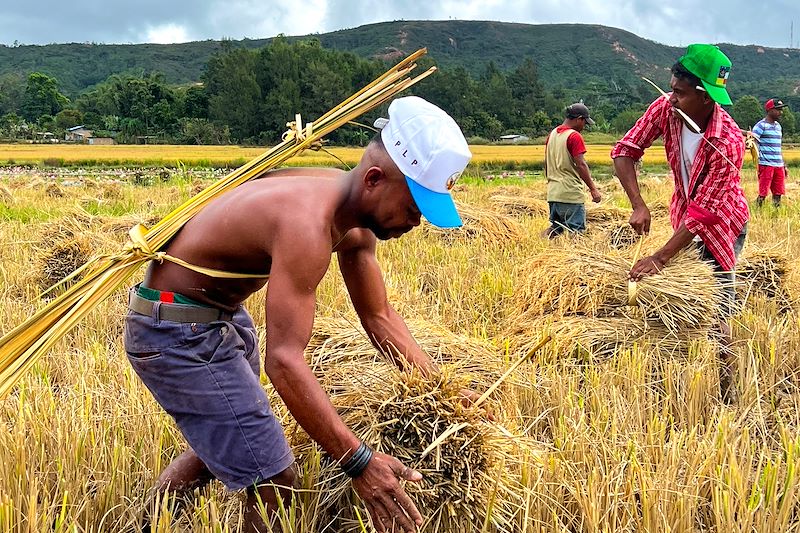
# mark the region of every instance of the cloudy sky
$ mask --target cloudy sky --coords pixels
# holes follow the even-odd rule
[[[337,30],[375,22],[397,20],[490,20],[527,23],[589,23],[618,27],[662,43],[681,46],[694,42],[726,42],[777,47],[800,46],[800,0],[774,0],[767,2],[755,0],[686,0],[619,0],[615,2],[596,0],[403,0],[391,2],[372,0],[287,0],[280,2],[271,0],[0,0],[0,43],[44,44],[58,42],[137,43],[145,42],[165,43],[224,38],[264,38],[279,34],[296,35]],[[794,25],[793,38],[790,42],[792,21]]]

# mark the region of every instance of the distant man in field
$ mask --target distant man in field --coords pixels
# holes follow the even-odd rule
[[[329,267],[331,253],[336,253],[343,279],[366,333],[378,348],[397,356],[398,367],[417,366],[425,373],[437,372],[436,366],[413,339],[406,325],[389,303],[375,251],[377,241],[399,237],[418,225],[423,215],[432,223],[446,228],[462,224],[449,192],[472,155],[457,124],[439,108],[415,96],[395,100],[389,107],[389,121],[366,149],[359,164],[349,172],[330,169],[278,170],[261,179],[248,182],[216,199],[188,222],[164,250],[191,265],[250,275],[249,279],[226,279],[205,275],[171,262],[151,264],[143,283],[132,289],[125,331],[125,350],[134,369],[162,407],[174,418],[190,447],[163,471],[156,487],[163,491],[189,491],[216,477],[232,490],[247,489],[245,520],[248,532],[267,530],[256,508],[259,497],[272,517],[278,508],[277,493],[288,503],[295,480],[294,458],[259,380],[258,337],[252,319],[241,303],[270,280],[266,300],[266,374],[296,420],[330,457],[338,461],[367,507],[377,531],[414,531],[423,519],[399,482],[420,480],[423,476],[389,455],[374,452],[346,427],[303,357],[311,335],[315,311],[315,290]],[[474,399],[475,394],[464,390],[465,396]]]
[[[581,103],[575,103],[566,108],[566,117],[562,124],[550,132],[546,141],[545,156],[545,175],[547,179],[547,197],[550,215],[550,226],[546,231],[547,238],[554,238],[566,231],[580,233],[585,232],[586,214],[584,205],[585,199],[585,187],[588,187],[593,202],[600,202],[601,194],[594,182],[584,156],[587,150],[581,133],[587,125],[593,125],[587,106]]]
[[[772,202],[774,207],[779,207],[781,203],[781,198],[785,193],[785,179],[788,172],[782,156],[782,129],[779,120],[786,105],[779,99],[773,98],[766,101],[765,106],[766,117],[755,124],[752,130],[752,137],[756,140],[758,147],[758,176],[759,190],[756,202],[757,207],[761,207],[768,193],[772,192]]]
[[[650,212],[641,195],[633,166],[657,137],[662,137],[668,161],[673,174],[675,187],[670,206],[670,217],[674,232],[671,238],[652,255],[639,260],[630,271],[630,279],[637,280],[659,272],[678,251],[693,244],[699,248],[702,259],[712,262],[723,287],[724,301],[720,311],[720,329],[722,340],[720,382],[723,400],[733,401],[735,391],[732,379],[736,361],[730,348],[730,327],[727,320],[735,308],[734,269],[746,237],[749,209],[740,184],[740,174],[745,144],[737,124],[721,106],[732,104],[726,89],[731,62],[715,45],[693,44],[672,68],[671,93],[654,101],[630,131],[616,144],[611,153],[616,173],[634,208],[629,223],[640,234],[649,232],[651,220]],[[699,128],[699,133],[681,117],[677,110],[683,111]]]

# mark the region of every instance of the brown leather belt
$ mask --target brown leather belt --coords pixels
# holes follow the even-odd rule
[[[129,309],[137,313],[148,316],[154,316],[154,307],[158,304],[158,313],[156,319],[182,323],[207,323],[217,321],[231,321],[234,313],[216,308],[208,307],[200,307],[154,301],[146,299],[131,291],[129,301]]]

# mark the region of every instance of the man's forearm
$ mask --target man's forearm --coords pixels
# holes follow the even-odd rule
[[[438,371],[438,367],[417,343],[413,337],[404,321],[394,309],[390,308],[383,317],[374,317],[362,323],[370,339],[377,349],[389,354],[400,368],[404,368],[407,363],[419,368],[426,376]]]
[[[337,460],[347,459],[358,447],[361,442],[343,422],[316,378],[300,353],[293,356],[283,356],[272,350],[265,361],[265,371],[274,387],[286,405],[289,411],[302,428],[332,457]]]
[[[681,250],[688,246],[694,238],[694,235],[682,223],[665,245],[653,254],[655,256],[665,265]]]
[[[640,192],[633,159],[629,157],[616,157],[613,161],[615,172],[634,209],[646,207],[645,203]]]
[[[596,188],[596,186],[592,178],[588,165],[584,162],[585,163],[577,165],[577,169],[579,176],[589,189],[592,190]]]

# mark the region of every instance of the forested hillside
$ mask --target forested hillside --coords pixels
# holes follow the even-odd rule
[[[663,82],[667,76],[667,69],[681,53],[681,48],[671,47],[641,38],[624,30],[596,25],[535,25],[480,21],[395,21],[368,25],[329,33],[289,38],[293,40],[314,37],[326,48],[352,52],[364,58],[394,59],[422,47],[427,47],[432,58],[443,67],[463,66],[473,75],[478,75],[489,61],[503,70],[513,69],[529,57],[536,62],[542,82],[547,86],[578,89],[590,83],[606,83],[610,86],[635,86],[639,75],[653,76]],[[109,45],[90,43],[8,47],[0,45],[0,76],[7,73],[26,74],[36,71],[43,72],[58,79],[65,94],[72,96],[114,74],[163,72],[168,83],[179,84],[199,81],[209,57],[224,46],[254,49],[264,47],[270,39],[234,41],[206,41],[166,45],[151,44]],[[734,96],[762,91],[759,97],[776,92],[797,94],[800,83],[800,50],[766,48],[722,44],[721,48],[731,57],[734,65],[731,86]]]
[[[314,118],[369,81],[391,64],[417,48],[428,47],[429,53],[422,66],[437,65],[440,71],[412,90],[449,111],[475,142],[490,141],[509,133],[539,137],[563,119],[563,108],[580,99],[590,106],[600,132],[623,133],[658,93],[640,78],[646,75],[666,89],[670,68],[683,49],[664,46],[618,29],[589,25],[534,25],[473,21],[403,21],[375,24],[320,35],[237,41],[207,41],[173,45],[123,45],[71,44],[0,47],[0,140],[64,139],[68,128],[83,124],[97,136],[113,137],[118,142],[159,142],[213,144],[233,142],[263,144],[275,143],[295,111]],[[796,109],[800,104],[800,51],[721,45],[735,65],[728,87],[735,102],[730,112],[743,128],[751,126],[762,114],[761,102],[776,95]],[[364,144],[370,135],[366,130],[343,129],[329,140],[342,144]],[[789,139],[795,132],[794,116],[788,110],[783,117],[784,132]]]

